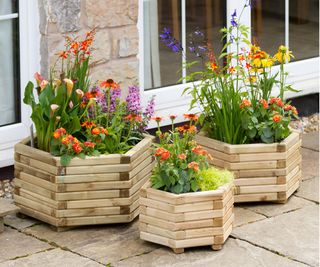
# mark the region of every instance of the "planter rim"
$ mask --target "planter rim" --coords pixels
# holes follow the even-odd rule
[[[143,134],[144,138],[141,140],[133,147],[125,153],[123,154],[116,153],[112,154],[102,154],[98,156],[87,156],[87,154],[85,159],[97,159],[118,158],[128,158],[128,159],[135,153],[137,149],[141,148],[146,145],[146,143],[153,140],[154,136],[146,134]],[[23,146],[27,146],[31,151],[35,151],[39,154],[46,158],[50,157],[52,159],[58,163],[60,163],[60,156],[55,156],[50,153],[31,146],[26,144],[31,141],[30,140],[30,136],[29,136],[16,144],[15,147],[23,145]],[[71,161],[74,160],[73,158]],[[123,160],[126,161],[128,160]]]
[[[274,146],[275,144],[278,145],[286,144],[289,138],[294,135],[298,135],[302,134],[302,132],[294,129],[291,129],[291,131],[289,135],[286,138],[279,142],[269,143],[258,143],[240,144],[232,144],[228,143],[212,138],[209,137],[205,135],[204,136],[203,132],[199,132],[198,135],[204,138],[206,138],[214,141],[215,142],[226,145],[232,147],[244,147],[249,145],[252,146],[262,146],[260,145],[269,146]],[[199,133],[203,133],[201,134]]]
[[[160,192],[162,195],[172,199],[187,198],[191,196],[195,197],[196,196],[205,196],[209,197],[210,196],[214,197],[221,196],[232,187],[234,186],[233,182],[230,182],[221,186],[214,190],[205,191],[193,192],[192,192],[177,194],[161,190],[152,188],[151,185],[150,181],[148,181],[142,188],[142,190],[147,190],[155,192]]]

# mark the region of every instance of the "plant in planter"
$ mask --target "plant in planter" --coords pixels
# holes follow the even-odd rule
[[[214,250],[220,249],[232,230],[233,218],[233,174],[225,170],[219,170],[209,166],[207,160],[210,156],[206,150],[194,141],[196,130],[195,122],[198,118],[193,114],[185,114],[190,119],[190,123],[175,129],[169,132],[162,133],[159,128],[157,133],[160,143],[155,150],[156,163],[150,181],[141,189],[140,198],[141,211],[140,216],[140,238],[170,247],[176,253],[182,253],[188,247],[211,245]],[[171,116],[172,124],[175,116]]]
[[[284,68],[286,63],[293,57],[288,48],[281,45],[273,57],[248,40],[249,28],[240,23],[241,14],[250,4],[246,4],[240,14],[239,19],[235,10],[231,17],[231,27],[220,30],[226,43],[217,59],[211,45],[204,40],[199,43],[191,42],[190,51],[196,51],[204,63],[204,71],[198,71],[187,76],[187,81],[193,85],[184,91],[192,96],[191,108],[198,105],[202,112],[200,119],[202,131],[196,138],[199,144],[205,147],[214,158],[209,162],[213,165],[229,169],[234,172],[236,189],[235,202],[258,201],[270,201],[285,202],[288,198],[299,186],[301,178],[301,159],[300,148],[301,142],[299,134],[290,130],[289,124],[292,119],[297,117],[297,110],[283,99],[286,91],[297,91],[286,83],[287,73]],[[270,67],[279,63],[279,71],[275,74]],[[279,93],[273,97],[275,88],[278,88]],[[220,58],[226,60],[222,66],[219,62]],[[204,36],[197,31],[194,33],[198,36]],[[195,63],[186,64],[187,69]]]
[[[67,38],[66,50],[59,53],[59,61],[53,66],[48,82],[39,74],[35,75],[37,83],[36,89],[37,97],[33,95],[34,87],[30,81],[25,90],[24,102],[32,107],[32,117],[36,130],[35,147],[30,146],[30,138],[15,145],[15,201],[23,213],[44,221],[59,228],[63,227],[93,224],[116,223],[132,221],[139,213],[138,204],[139,190],[149,177],[153,166],[153,161],[150,148],[153,138],[145,134],[145,129],[154,112],[154,99],[152,98],[145,109],[141,106],[139,88],[135,86],[129,87],[129,92],[125,100],[120,100],[121,92],[120,85],[111,79],[100,81],[100,86],[91,86],[89,75],[91,48],[94,38],[94,31],[87,33],[85,40]],[[58,72],[57,66],[62,66]]]

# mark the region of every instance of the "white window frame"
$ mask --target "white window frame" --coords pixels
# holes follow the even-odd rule
[[[20,104],[21,122],[5,126],[0,126],[0,167],[12,165],[14,161],[14,146],[16,143],[30,135],[30,130],[29,130],[31,123],[29,107],[23,103],[24,90],[27,83],[40,68],[40,41],[38,0],[19,0],[19,10],[18,14],[19,18],[19,30],[20,52]]]
[[[190,102],[191,98],[187,95],[182,96],[182,91],[189,85],[185,84],[180,84],[149,90],[144,90],[144,44],[143,40],[144,36],[143,27],[144,14],[143,9],[143,2],[146,0],[139,0],[139,14],[138,18],[139,40],[139,75],[140,87],[142,98],[144,105],[154,94],[156,97],[156,114],[159,116],[168,117],[168,115],[173,114],[179,115],[177,122],[185,120],[181,114],[188,112]],[[319,92],[319,57],[315,57],[286,64],[286,69],[289,73],[288,82],[293,84],[294,88],[304,89],[299,93],[286,92],[285,97],[287,98]],[[227,10],[226,14],[227,18],[227,26],[230,26],[230,14],[236,9],[239,13],[246,1],[247,0],[227,0]],[[285,45],[289,46],[289,0],[285,0],[285,8],[286,12],[285,17]],[[251,10],[249,6],[242,15],[241,22],[251,28]],[[181,26],[184,30],[186,24],[183,18],[184,12],[182,11],[182,17]],[[166,125],[170,124],[170,120],[167,118],[162,123],[162,125]],[[157,125],[153,121],[149,127],[153,128]],[[182,9],[185,5],[185,0],[181,0]],[[182,32],[182,39],[184,39],[185,34]],[[274,67],[274,71],[277,71],[278,67]],[[183,41],[182,45],[185,49],[185,44]],[[193,111],[199,111],[197,108]]]

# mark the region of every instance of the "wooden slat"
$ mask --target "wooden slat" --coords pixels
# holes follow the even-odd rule
[[[17,204],[21,210],[20,212],[33,218],[35,218],[41,221],[45,222],[54,226],[58,226],[59,225],[58,220],[57,218],[53,217],[38,211],[25,206],[20,204]]]
[[[197,135],[196,134],[195,139],[198,144],[206,147],[215,150],[225,153],[228,153],[228,150],[229,144],[227,144],[217,140],[209,138],[205,136],[201,135],[201,133]]]
[[[253,186],[240,186],[240,194],[253,194],[266,193],[270,193],[284,191],[286,190],[286,185],[264,185],[258,186],[260,185],[257,185]]]
[[[130,164],[116,164],[114,165],[98,165],[90,166],[90,169],[86,166],[74,166],[68,167],[70,166],[65,167],[65,173],[66,175],[81,174],[91,174],[106,173],[123,172],[127,172],[131,171],[131,168]]]
[[[28,157],[29,156],[20,155],[19,160],[20,163],[24,164],[37,169],[47,172],[54,175],[58,175],[59,173],[59,168],[53,165]]]
[[[285,145],[286,146],[286,150],[289,150],[292,146],[298,142],[299,142],[300,137],[298,133],[294,132],[292,132],[289,136],[280,143],[281,145]]]
[[[55,200],[61,201],[72,200],[84,200],[99,199],[118,198],[120,197],[120,190],[102,190],[98,191],[88,191],[74,192],[60,193],[56,193],[55,196]]]
[[[228,169],[232,171],[233,170],[254,170],[259,169],[257,170],[264,169],[276,169],[277,167],[277,161],[253,161],[251,162],[230,163],[227,163]]]
[[[88,208],[100,207],[121,206],[130,205],[136,200],[140,197],[139,196],[138,191],[136,194],[130,197],[126,198],[120,198],[100,199],[81,200],[77,200],[67,201],[67,209]]]
[[[270,153],[254,153],[240,154],[239,157],[240,162],[244,162],[261,161],[266,161],[275,160],[286,159],[287,155],[287,153],[285,152],[272,152]]]
[[[122,155],[120,154],[111,154],[107,155],[101,154],[103,155],[95,156],[86,156],[85,159],[78,158],[76,157],[72,159],[68,165],[68,167],[83,166],[87,166],[106,165],[112,165],[121,164],[121,159]],[[57,163],[57,166],[62,166],[60,161],[60,157],[54,157]]]
[[[21,188],[20,187],[18,196],[19,195],[23,197],[34,201],[37,202],[43,203],[48,206],[54,209],[58,209],[59,207],[59,202],[56,201],[38,194],[36,193],[34,193],[23,188]]]
[[[241,186],[258,185],[268,185],[277,184],[277,177],[261,177],[257,178],[239,178],[234,180],[235,187],[236,186]]]
[[[41,179],[48,181],[54,181],[54,178],[55,176],[45,171],[40,170],[19,162],[15,161],[14,165],[15,171],[15,177],[18,178],[21,171],[22,171],[31,175],[33,175]]]
[[[258,194],[244,194],[236,195],[234,196],[234,200],[236,203],[245,202],[263,201],[274,201],[278,199],[277,197],[277,193],[262,193]]]
[[[127,152],[125,153],[125,157],[126,156],[130,157],[131,162],[132,162],[138,158],[147,148],[149,148],[152,142],[154,137],[150,136],[147,136],[137,144],[131,149]]]
[[[56,215],[59,219],[64,217],[68,218],[73,217],[80,217],[97,216],[116,215],[120,215],[121,210],[119,206],[115,207],[111,207],[95,208],[73,209],[56,210]]]
[[[14,195],[14,200],[16,204],[18,204],[31,208],[32,206],[32,209],[47,215],[51,216],[55,216],[55,209],[52,208],[40,202],[34,201],[18,195]]]
[[[17,187],[25,189],[34,193],[38,194],[47,198],[53,199],[52,194],[52,192],[48,190],[30,183],[16,178],[14,180],[15,187]]]
[[[79,183],[103,182],[112,181],[111,184],[115,181],[120,181],[120,174],[119,172],[117,173],[112,173],[94,174],[76,175],[56,176],[54,178],[54,182],[57,183],[62,183],[66,184]]]
[[[174,240],[161,236],[145,232],[141,231],[140,232],[140,239],[145,240],[150,242],[155,243],[166,246],[174,248]]]
[[[154,163],[154,159],[151,157],[149,157],[143,161],[137,166],[132,170],[129,173],[129,179],[131,179],[137,175],[137,174],[150,165],[155,166],[153,165]]]
[[[181,248],[194,247],[201,246],[210,245],[214,244],[214,237],[212,236],[208,236],[210,237],[204,237],[196,238],[181,240],[175,240],[175,248]]]
[[[50,190],[48,191],[58,192],[58,186],[55,184],[39,178],[33,175],[27,174],[29,173],[20,172],[19,179],[20,179],[27,182],[35,185],[45,189]]]
[[[185,231],[173,231],[165,229],[161,227],[159,227],[152,225],[146,224],[142,222],[139,226],[140,231],[145,232],[146,232],[160,236],[165,237],[176,240],[183,239],[185,238]]]
[[[236,154],[255,153],[262,153],[277,152],[278,143],[270,144],[266,144],[260,143],[258,144],[252,144],[234,145],[229,145],[229,153],[232,154]]]

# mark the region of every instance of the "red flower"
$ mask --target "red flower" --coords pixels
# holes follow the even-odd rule
[[[188,165],[188,168],[191,169],[192,169],[197,172],[198,170],[199,172],[199,164],[198,163],[193,161],[194,162],[190,162]]]
[[[95,143],[94,143],[90,141],[86,141],[85,143],[84,141],[84,146],[91,148],[94,148],[95,147]]]
[[[280,115],[276,114],[277,115],[274,115],[272,119],[273,119],[273,121],[277,123],[281,121],[282,117]]]
[[[63,135],[66,134],[66,130],[63,128],[58,128],[58,130],[57,128],[53,134],[53,137],[56,139],[60,138],[62,134]]]
[[[173,122],[177,117],[177,115],[170,115],[169,117]]]
[[[73,151],[77,154],[81,153],[83,149],[79,143],[74,143],[72,146]]]
[[[160,122],[161,122],[163,118],[158,116],[156,117],[154,117],[151,119],[159,123]]]
[[[275,104],[281,107],[285,106],[284,105],[283,101],[279,98],[271,98],[269,102],[270,104],[277,103]]]
[[[97,125],[93,122],[87,121],[86,121],[82,123],[81,126],[87,128],[87,129],[91,129],[93,127]]]
[[[247,99],[243,99],[241,105],[240,103],[240,108],[249,107],[251,106],[251,101]]]
[[[235,73],[236,71],[235,67],[232,66],[228,68],[228,72],[231,73]]]
[[[248,69],[252,67],[250,63],[246,63],[246,68]]]
[[[132,121],[130,122],[134,121],[138,122],[142,122],[142,117],[139,115],[133,113],[128,115],[124,118],[124,119],[128,121]]]
[[[100,82],[100,86],[104,88],[108,88],[117,89],[119,88],[119,86],[116,82],[115,83],[113,79],[108,79],[104,81],[102,81]]]
[[[59,53],[59,57],[63,59],[67,59],[69,54],[68,53],[67,51],[62,51]]]
[[[196,133],[197,131],[197,130],[196,126],[187,124],[184,125],[176,128],[179,132],[183,133],[187,132],[192,133]]]
[[[264,109],[267,109],[268,107],[268,102],[264,99],[260,99],[259,101],[262,105]]]

